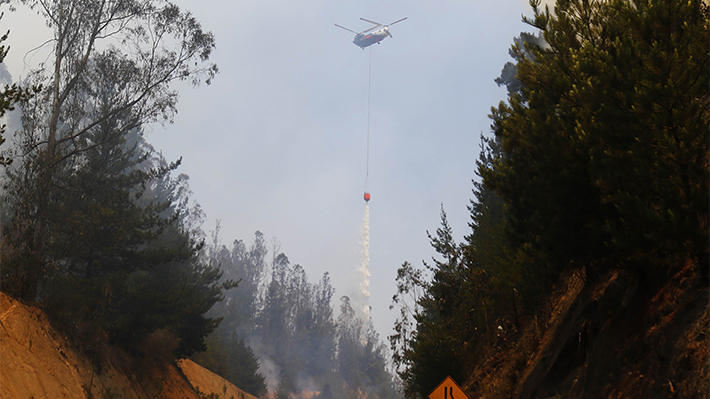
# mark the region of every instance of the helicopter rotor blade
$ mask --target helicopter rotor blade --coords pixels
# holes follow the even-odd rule
[[[391,23],[387,26],[389,26],[393,25],[399,22],[403,21],[407,19],[407,17],[405,17],[401,19]]]
[[[336,26],[351,32],[356,34],[359,33],[354,31],[350,29],[349,29],[337,24],[334,25]]]
[[[382,25],[377,25],[373,27],[361,32],[362,34],[363,32],[363,34],[374,30],[380,27]]]
[[[382,26],[382,24],[369,20],[362,18],[360,18],[361,20],[374,24],[378,26]]]

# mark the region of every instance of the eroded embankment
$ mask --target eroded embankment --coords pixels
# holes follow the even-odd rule
[[[75,348],[69,339],[52,328],[45,314],[38,308],[25,305],[0,292],[0,398],[6,399],[43,398],[115,398],[138,399],[159,397],[169,399],[201,399],[195,387],[203,393],[217,393],[219,397],[255,399],[219,376],[188,360],[178,363],[146,355],[140,356],[130,355],[118,349],[107,346],[102,350],[102,362],[97,362]]]
[[[674,398],[707,397],[710,387],[710,366],[708,359],[708,286],[700,276],[696,266],[689,262],[661,287],[649,288],[640,282],[637,274],[626,271],[614,271],[592,283],[586,282],[581,270],[567,278],[561,288],[550,297],[550,310],[525,324],[519,333],[511,337],[506,346],[497,349],[477,368],[464,385],[470,397],[483,398],[639,398]]]

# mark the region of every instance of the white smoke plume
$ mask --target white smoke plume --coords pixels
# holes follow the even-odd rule
[[[281,375],[280,369],[276,363],[266,356],[261,355],[259,358],[259,364],[258,373],[264,376],[268,391],[274,393],[277,389],[280,381]]]

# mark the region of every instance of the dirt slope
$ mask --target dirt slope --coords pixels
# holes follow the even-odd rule
[[[47,398],[118,398],[135,399],[161,398],[172,399],[201,399],[194,386],[198,386],[203,394],[215,393],[224,398],[254,399],[252,395],[247,395],[226,380],[190,361],[182,361],[179,366],[173,362],[160,360],[149,356],[137,357],[111,347],[104,348],[100,367],[84,354],[75,349],[68,338],[64,337],[52,328],[45,315],[35,307],[27,306],[0,293],[0,399]]]
[[[219,397],[227,399],[231,398],[238,399],[257,399],[255,396],[248,394],[222,378],[199,365],[188,359],[181,359],[178,363],[184,374],[195,388],[204,393],[217,393]]]
[[[528,322],[522,330],[509,338],[507,345],[490,354],[463,385],[471,398],[644,398],[710,398],[710,365],[708,361],[709,301],[707,284],[700,277],[695,266],[689,262],[661,287],[647,288],[634,273],[615,270],[591,285],[580,271],[569,276],[561,288],[550,298],[551,308],[538,318]]]

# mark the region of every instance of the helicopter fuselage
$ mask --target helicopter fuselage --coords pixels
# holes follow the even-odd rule
[[[378,43],[385,39],[387,37],[391,35],[387,27],[385,27],[373,32],[364,34],[362,33],[357,34],[352,42],[363,49],[373,44]]]

